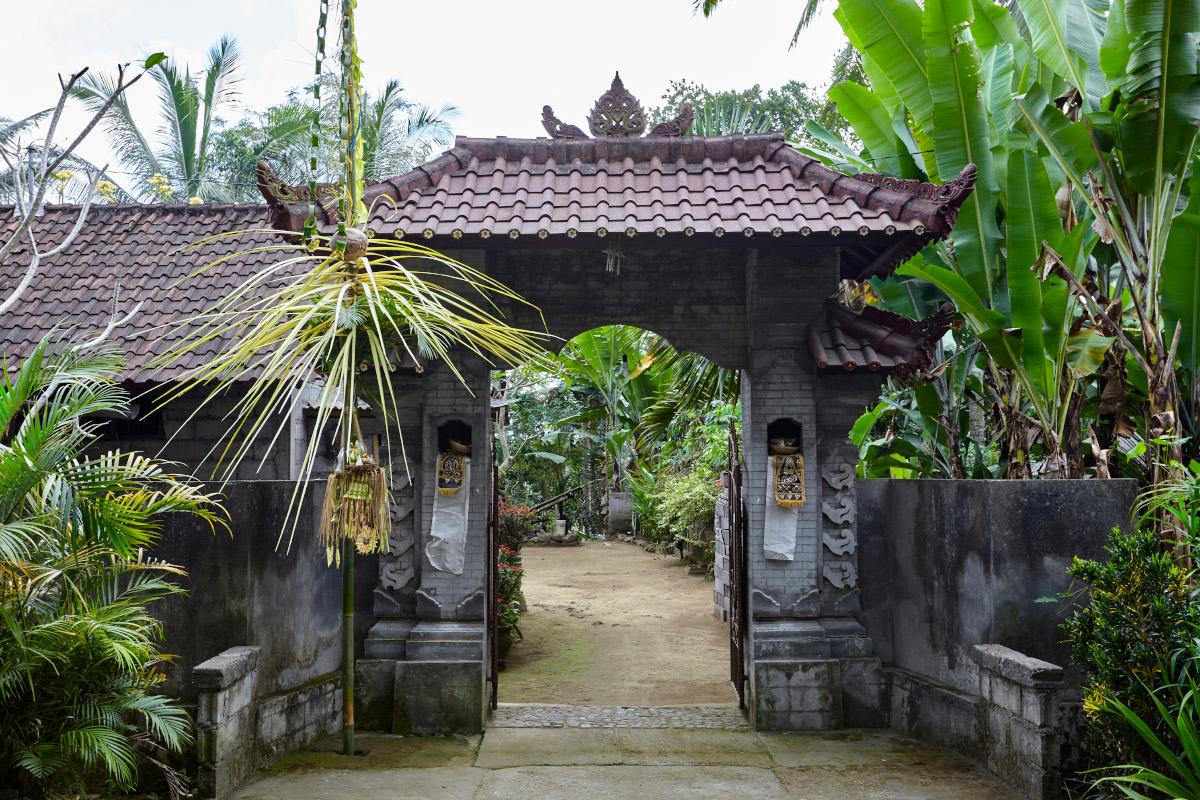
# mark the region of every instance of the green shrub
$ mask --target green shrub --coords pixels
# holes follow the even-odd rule
[[[1187,576],[1154,532],[1146,528],[1127,535],[1114,528],[1107,548],[1108,560],[1103,563],[1076,558],[1068,573],[1089,585],[1090,601],[1063,624],[1075,660],[1086,667],[1087,679],[1085,686],[1086,740],[1093,765],[1106,766],[1136,763],[1157,770],[1161,765],[1159,758],[1121,714],[1115,713],[1117,701],[1151,726],[1157,735],[1169,741],[1173,735],[1158,712],[1150,693],[1172,682],[1164,667],[1173,653],[1192,646],[1200,616],[1200,606],[1193,597]]]
[[[1156,797],[1168,797],[1174,800],[1200,800],[1200,733],[1197,729],[1197,722],[1200,718],[1200,688],[1195,679],[1197,663],[1194,657],[1180,650],[1179,657],[1170,659],[1168,671],[1172,681],[1154,694],[1141,686],[1154,705],[1155,716],[1148,720],[1114,698],[1109,700],[1110,712],[1118,717],[1135,732],[1147,749],[1153,752],[1163,767],[1154,768],[1138,763],[1115,766],[1108,771],[1116,773],[1100,778],[1092,788],[1101,788],[1111,785],[1133,800],[1152,800],[1139,790],[1146,790]]]
[[[145,611],[152,600],[182,591],[167,578],[179,568],[144,558],[143,552],[157,540],[163,515],[173,512],[195,513],[214,524],[222,521],[210,497],[187,480],[164,473],[158,463],[138,455],[112,452],[96,457],[83,454],[99,433],[89,414],[126,411],[129,399],[110,377],[121,362],[110,348],[79,349],[73,343],[46,339],[15,373],[0,367],[0,789],[18,786],[34,798],[61,791],[80,792],[92,780],[104,780],[121,791],[134,787],[140,761],[161,766],[173,796],[184,791],[178,775],[159,761],[163,751],[179,752],[191,738],[186,713],[154,690],[161,681],[160,624]]]

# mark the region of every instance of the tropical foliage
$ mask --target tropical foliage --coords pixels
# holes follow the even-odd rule
[[[170,579],[182,570],[144,555],[158,539],[165,514],[185,511],[220,525],[223,514],[212,498],[187,479],[166,473],[158,463],[137,454],[88,452],[104,424],[95,417],[126,412],[129,397],[111,380],[121,361],[113,348],[51,335],[20,365],[5,364],[0,385],[0,788],[16,784],[33,793],[80,790],[87,779],[100,778],[125,791],[134,785],[141,762],[161,767],[175,795],[183,791],[179,777],[160,761],[163,751],[178,752],[191,740],[186,712],[153,691],[162,678],[158,645],[161,624],[146,611],[150,602],[182,590]]]
[[[1094,764],[1103,766],[1134,763],[1156,766],[1160,763],[1118,709],[1118,703],[1155,728],[1161,736],[1169,734],[1156,713],[1152,694],[1171,682],[1171,675],[1165,672],[1170,654],[1192,645],[1200,619],[1200,606],[1192,595],[1188,575],[1163,548],[1151,525],[1144,525],[1133,533],[1112,532],[1105,562],[1076,559],[1069,573],[1086,585],[1085,596],[1090,602],[1076,610],[1063,626],[1074,660],[1086,667],[1084,706],[1087,719],[1085,738]]]
[[[493,387],[503,384],[503,410],[496,430],[502,462],[502,492],[534,506],[564,495],[565,514],[591,536],[601,533],[606,493],[631,492],[639,532],[664,544],[688,539],[710,521],[717,493],[717,477],[727,458],[728,421],[740,418],[738,402],[739,372],[722,369],[694,353],[678,352],[658,336],[629,326],[607,326],[583,333],[568,342],[560,354],[498,378]]]
[[[977,189],[962,207],[952,241],[930,248],[901,268],[899,280],[874,282],[867,299],[912,309],[910,281],[934,286],[956,304],[967,328],[943,354],[948,358],[978,345],[980,384],[966,387],[968,394],[942,393],[953,405],[937,410],[926,400],[921,411],[928,419],[957,419],[960,400],[988,407],[985,426],[938,425],[942,439],[957,430],[974,431],[975,441],[956,439],[946,460],[970,461],[969,451],[999,440],[999,474],[1009,477],[1084,475],[1084,439],[1091,439],[1095,472],[1106,476],[1117,437],[1153,439],[1178,431],[1167,308],[1186,309],[1195,270],[1181,258],[1166,259],[1167,244],[1189,234],[1185,216],[1172,237],[1175,214],[1189,194],[1185,173],[1193,160],[1197,114],[1194,24],[1180,8],[1138,0],[1118,0],[1108,15],[1085,3],[1026,0],[1018,3],[1029,36],[1023,37],[1011,10],[980,0],[941,0],[920,5],[914,0],[840,0],[835,15],[861,55],[866,81],[839,83],[829,93],[863,145],[862,151],[812,122],[808,132],[824,143],[808,151],[832,164],[937,183],[952,179],[971,163],[977,171]],[[1146,463],[1170,462],[1172,453],[1159,453]]]
[[[215,180],[213,138],[221,117],[232,109],[239,93],[241,53],[235,39],[225,36],[210,48],[204,66],[195,73],[171,59],[164,59],[148,70],[159,89],[159,129],[154,136],[147,135],[137,124],[127,98],[122,96],[105,115],[103,128],[121,164],[132,173],[132,195],[150,199],[161,197],[150,185],[151,177],[157,174],[168,176],[180,201],[195,197],[211,200],[231,200],[227,188]],[[110,95],[115,84],[112,76],[88,73],[75,88],[73,94],[90,112],[99,109]]]
[[[261,200],[256,181],[256,164],[265,160],[283,182],[295,185],[307,183],[309,176],[309,124],[313,111],[303,97],[306,93],[293,89],[286,101],[261,111],[249,113],[238,123],[215,134],[213,163],[217,180],[240,202],[257,202]],[[460,112],[451,104],[436,108],[407,100],[399,80],[390,80],[377,93],[363,92],[361,133],[364,179],[380,180],[407,172],[430,157],[437,148],[448,146],[452,140],[450,125]],[[339,180],[342,163],[335,138],[323,138],[319,143],[317,159],[317,181],[335,183]],[[325,130],[338,130],[337,104],[327,103],[321,107],[321,127]],[[336,89],[335,81],[326,78],[325,87]]]

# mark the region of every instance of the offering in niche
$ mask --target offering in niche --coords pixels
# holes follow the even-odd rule
[[[771,458],[774,483],[775,497],[777,504],[784,507],[800,506],[805,503],[804,462],[803,456],[798,454],[784,455],[773,454]]]
[[[458,452],[448,451],[441,454],[438,459],[437,486],[438,493],[442,495],[452,495],[462,487],[464,480],[464,455]]]

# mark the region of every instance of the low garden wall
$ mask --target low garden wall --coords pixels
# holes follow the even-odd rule
[[[858,482],[862,620],[890,677],[889,723],[893,728],[971,757],[1030,798],[1057,798],[1075,747],[1071,737],[1079,714],[1079,672],[1073,667],[1059,627],[1072,605],[1059,596],[1075,588],[1066,570],[1075,556],[1102,560],[1109,531],[1114,527],[1129,528],[1137,484],[1128,480],[1030,481],[866,480]]]
[[[289,552],[286,543],[275,548],[295,488],[291,481],[238,481],[225,486],[223,504],[230,514],[230,531],[214,531],[201,521],[180,515],[170,518],[152,556],[183,567],[188,573],[181,580],[189,594],[159,602],[153,610],[164,626],[163,652],[173,654],[162,689],[192,711],[198,728],[196,758],[201,796],[219,796],[250,774],[246,771],[340,727],[341,603],[341,571],[327,564],[325,551],[315,545],[324,481],[314,481],[300,507],[296,533]],[[355,562],[356,641],[359,648],[375,618],[370,614],[378,569],[377,556],[357,556]]]

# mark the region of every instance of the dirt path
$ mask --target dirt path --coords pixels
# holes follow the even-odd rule
[[[578,547],[526,547],[522,552],[525,571],[524,591],[529,608],[520,625],[525,640],[517,640],[509,656],[507,670],[500,675],[498,700],[507,703],[542,703],[618,705],[712,704],[737,702],[729,680],[728,626],[712,616],[712,582],[688,574],[679,559],[648,553],[638,546],[619,542],[587,542]]]

